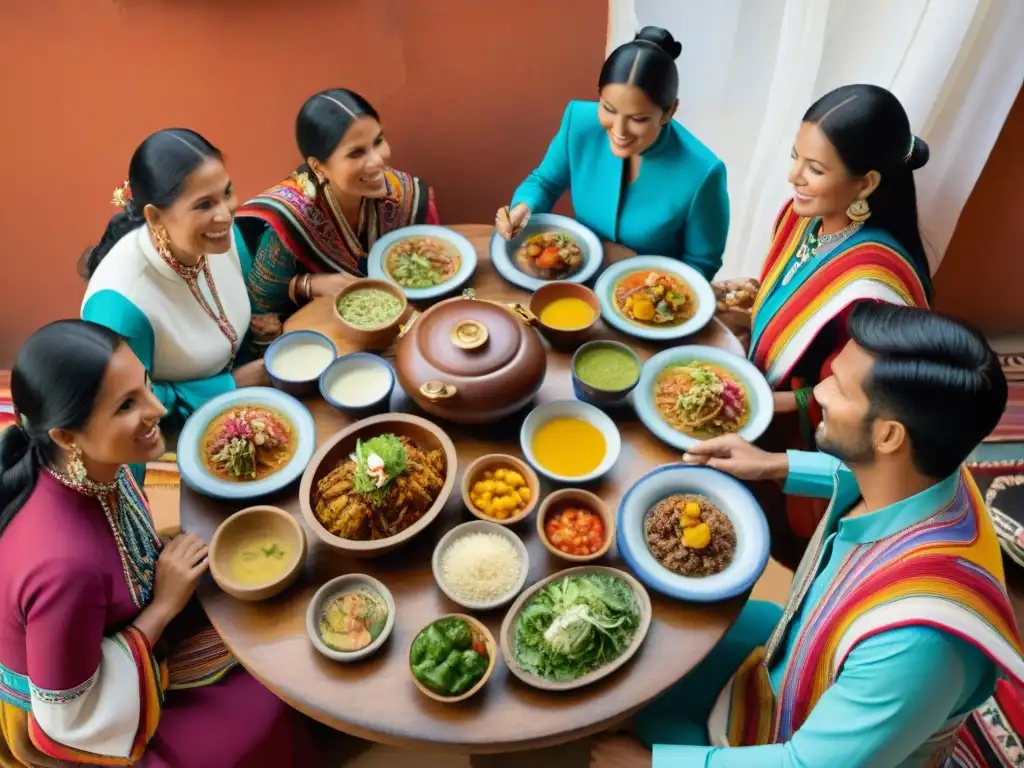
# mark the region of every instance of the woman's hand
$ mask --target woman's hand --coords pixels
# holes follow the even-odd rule
[[[784,453],[771,453],[758,448],[736,434],[728,434],[695,444],[682,457],[685,463],[710,467],[732,475],[739,479],[749,481],[772,480],[784,481],[789,471],[788,456]]]
[[[313,298],[324,297],[334,297],[338,295],[342,289],[357,279],[354,275],[342,272],[337,273],[325,274],[317,274],[312,276],[311,285],[312,294]]]
[[[797,401],[795,394],[791,391],[787,392],[773,392],[774,409],[775,413],[795,413],[798,409]]]
[[[208,549],[206,543],[195,533],[186,533],[173,538],[160,554],[156,566],[153,605],[159,605],[171,617],[176,616],[182,611],[194,594],[200,578],[208,569]]]
[[[520,202],[510,209],[506,206],[498,209],[495,224],[498,232],[505,240],[510,240],[518,235],[526,225],[530,217],[530,210],[526,203]]]
[[[630,736],[619,735],[606,738],[599,739],[592,748],[590,764],[591,768],[650,768],[652,764],[652,753]]]
[[[153,598],[134,620],[133,625],[147,637],[151,647],[157,643],[167,626],[186,606],[193,595],[201,577],[208,568],[208,552],[206,544],[196,534],[188,533],[173,538],[164,547],[156,563]]]
[[[237,388],[241,388],[259,386],[264,386],[270,384],[270,379],[265,367],[264,361],[260,359],[241,366],[233,370],[231,374],[235,382]]]

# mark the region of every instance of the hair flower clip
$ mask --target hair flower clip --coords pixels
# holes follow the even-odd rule
[[[119,208],[125,209],[132,199],[132,195],[130,185],[128,180],[125,180],[122,185],[115,189],[112,198],[112,204]]]

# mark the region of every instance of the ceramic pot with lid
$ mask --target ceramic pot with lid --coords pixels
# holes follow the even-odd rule
[[[512,414],[527,405],[543,384],[547,363],[544,345],[533,326],[535,319],[525,307],[478,299],[470,289],[461,296],[437,303],[416,316],[404,327],[397,346],[395,365],[399,381],[406,392],[428,414],[457,423],[474,424],[494,422]]]

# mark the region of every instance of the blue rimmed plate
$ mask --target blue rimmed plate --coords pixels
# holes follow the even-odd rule
[[[769,557],[769,531],[763,511],[751,492],[738,480],[716,470],[679,463],[659,467],[642,476],[626,493],[620,502],[617,515],[617,545],[619,553],[639,579],[648,587],[675,599],[698,602],[715,602],[740,595],[752,587],[765,568]],[[737,546],[731,563],[720,573],[702,577],[686,577],[671,571],[659,563],[649,551],[644,528],[645,516],[659,501],[675,494],[697,494],[705,496],[731,521],[736,532]]]
[[[604,257],[603,244],[594,233],[576,220],[556,214],[534,214],[530,218],[526,227],[517,237],[508,242],[495,231],[492,235],[490,246],[490,254],[492,265],[505,280],[528,291],[535,291],[552,281],[535,277],[524,272],[516,266],[515,254],[526,238],[548,232],[564,232],[574,238],[579,245],[583,256],[583,264],[576,273],[562,279],[563,282],[585,283],[591,279],[602,266]]]
[[[713,289],[706,278],[693,268],[676,259],[660,256],[636,256],[618,262],[609,267],[598,280],[594,289],[600,302],[602,318],[612,326],[622,332],[638,338],[657,341],[673,340],[697,333],[707,325],[714,316],[716,305]],[[629,319],[618,309],[613,296],[615,287],[625,276],[638,271],[653,271],[669,273],[689,285],[696,297],[697,309],[693,317],[681,324],[667,327],[639,323]]]
[[[740,436],[752,442],[762,435],[772,420],[774,409],[773,395],[770,386],[757,368],[746,359],[714,347],[695,345],[688,345],[667,349],[653,356],[644,364],[638,384],[632,393],[633,403],[638,416],[651,433],[672,447],[683,451],[701,441],[673,428],[660,412],[654,401],[654,388],[658,375],[670,365],[704,362],[718,366],[732,373],[746,391],[750,412],[747,422],[739,432]]]
[[[453,293],[464,286],[470,280],[476,269],[478,260],[475,248],[466,238],[451,229],[434,225],[415,225],[392,231],[376,241],[370,251],[367,264],[368,277],[388,280],[397,283],[391,276],[385,265],[385,259],[390,249],[400,241],[410,237],[428,237],[443,240],[455,247],[459,251],[460,265],[455,274],[444,283],[426,288],[410,288],[399,286],[408,300],[413,302],[437,298]]]
[[[265,387],[251,387],[231,391],[215,397],[196,410],[184,425],[179,436],[177,448],[178,465],[182,480],[191,488],[201,494],[221,499],[246,500],[265,496],[281,490],[299,478],[312,457],[316,446],[316,429],[312,415],[300,401],[281,391]],[[230,408],[243,405],[264,406],[278,412],[290,422],[298,443],[293,457],[283,468],[266,478],[250,482],[232,482],[221,480],[207,470],[200,457],[201,440],[211,421]]]

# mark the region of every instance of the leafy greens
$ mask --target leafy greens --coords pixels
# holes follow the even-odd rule
[[[353,477],[354,490],[358,493],[366,495],[373,506],[380,506],[386,496],[388,483],[405,471],[408,460],[408,450],[400,438],[392,434],[384,434],[363,442],[358,440],[354,456],[356,463],[356,470]],[[378,484],[368,465],[371,456],[377,456],[382,462],[386,481],[382,486]]]
[[[601,667],[618,657],[628,648],[640,623],[640,610],[635,596],[629,585],[621,579],[606,574],[589,574],[580,576],[572,576],[553,582],[535,594],[518,617],[515,640],[515,657],[520,667],[533,674],[555,681],[575,680]]]

